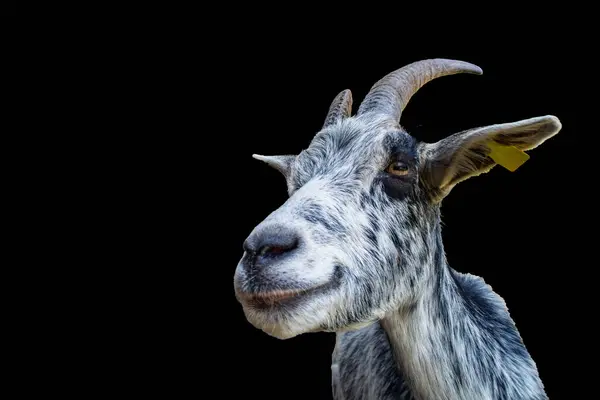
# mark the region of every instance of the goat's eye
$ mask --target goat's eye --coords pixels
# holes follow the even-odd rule
[[[390,174],[400,176],[407,175],[408,173],[408,166],[404,163],[400,161],[395,161],[388,165],[387,169],[386,167],[386,172]]]

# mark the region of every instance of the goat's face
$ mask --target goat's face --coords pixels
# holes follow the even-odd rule
[[[308,148],[296,156],[258,157],[282,172],[287,181],[289,199],[255,228],[243,244],[245,252],[236,269],[234,281],[237,296],[249,321],[256,327],[277,338],[289,338],[305,332],[342,330],[354,328],[383,317],[387,312],[413,303],[433,272],[433,257],[442,253],[435,250],[439,236],[438,210],[440,201],[457,182],[490,169],[496,164],[490,156],[490,141],[523,149],[533,148],[558,131],[560,124],[555,117],[542,117],[510,124],[498,125],[460,133],[433,144],[420,143],[400,128],[393,108],[385,109],[376,85],[365,100],[356,117],[349,117],[349,92],[335,100],[324,128],[315,137]]]
[[[249,320],[256,326],[277,337],[289,337],[310,330],[336,330],[373,320],[413,295],[429,254],[426,243],[428,228],[426,216],[434,216],[419,184],[419,147],[413,138],[385,119],[366,121],[352,118],[319,133],[308,148],[291,161],[287,178],[290,198],[255,228],[244,244],[246,251],[238,266],[235,278],[238,294]]]

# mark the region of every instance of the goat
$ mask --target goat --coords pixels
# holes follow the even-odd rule
[[[314,136],[308,148],[293,156],[252,156],[278,170],[286,179],[289,199],[254,228],[243,244],[244,253],[234,273],[235,294],[249,323],[276,338],[287,339],[308,332],[337,332],[332,359],[332,392],[335,399],[485,400],[490,399],[540,400],[548,398],[535,365],[503,301],[481,278],[453,270],[447,263],[441,236],[440,203],[459,181],[487,172],[499,164],[513,171],[529,156],[525,153],[561,131],[560,119],[551,115],[466,130],[432,143],[418,142],[399,125],[401,113],[415,92],[434,78],[460,73],[483,74],[478,66],[458,60],[432,59],[414,62],[387,75],[373,85],[353,117],[351,92],[345,89],[333,100],[321,130]]]

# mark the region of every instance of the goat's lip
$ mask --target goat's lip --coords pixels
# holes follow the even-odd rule
[[[303,303],[307,298],[316,297],[324,293],[337,288],[341,285],[342,279],[342,266],[336,265],[332,277],[326,282],[307,288],[300,289],[296,288],[292,289],[266,291],[262,292],[251,290],[242,290],[246,287],[248,283],[235,279],[235,290],[236,298],[245,306],[249,306],[255,309],[265,309],[272,310],[275,306],[290,307]]]
[[[278,290],[267,292],[254,293],[242,292],[238,292],[239,297],[243,300],[251,302],[256,301],[269,302],[275,302],[302,295],[312,290],[313,289],[289,289],[287,290]]]
[[[291,301],[309,294],[324,286],[322,284],[314,287],[306,289],[296,289],[278,290],[266,292],[253,293],[249,292],[242,292],[240,291],[237,293],[239,297],[244,303],[260,308],[268,306],[272,306],[286,303],[286,301]]]

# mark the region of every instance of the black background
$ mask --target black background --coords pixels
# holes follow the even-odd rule
[[[580,167],[583,131],[578,113],[587,83],[579,78],[586,56],[573,44],[578,38],[534,29],[510,40],[471,39],[449,31],[432,41],[401,29],[389,32],[363,31],[359,22],[335,25],[334,29],[319,31],[317,22],[291,27],[281,19],[278,24],[246,19],[199,31],[193,26],[158,27],[154,34],[140,29],[125,46],[128,59],[138,57],[140,43],[144,44],[143,61],[126,74],[144,90],[134,98],[145,98],[137,118],[144,127],[131,126],[138,134],[133,151],[143,159],[134,163],[123,190],[143,193],[125,207],[131,218],[125,222],[148,237],[130,257],[136,273],[121,289],[128,298],[109,334],[119,350],[112,364],[116,371],[107,375],[107,380],[128,383],[135,394],[136,388],[175,397],[187,394],[208,398],[314,399],[331,399],[330,360],[336,335],[329,333],[307,334],[282,342],[249,325],[233,293],[233,273],[242,253],[242,243],[253,228],[287,199],[284,179],[274,170],[250,156],[254,153],[269,155],[295,154],[304,149],[321,126],[333,97],[343,89],[352,89],[356,109],[373,83],[389,72],[411,62],[428,58],[450,58],[471,62],[483,68],[483,76],[459,75],[440,78],[424,86],[412,99],[403,114],[402,125],[416,137],[429,143],[464,129],[551,114],[562,120],[562,132],[529,153],[532,158],[514,173],[500,167],[458,185],[442,203],[443,237],[450,267],[483,277],[505,301],[552,399],[571,398],[572,390],[587,386],[581,380],[585,352],[575,349],[587,334],[592,293],[585,289],[584,233],[591,225],[585,212],[591,200],[582,193],[587,184]]]

